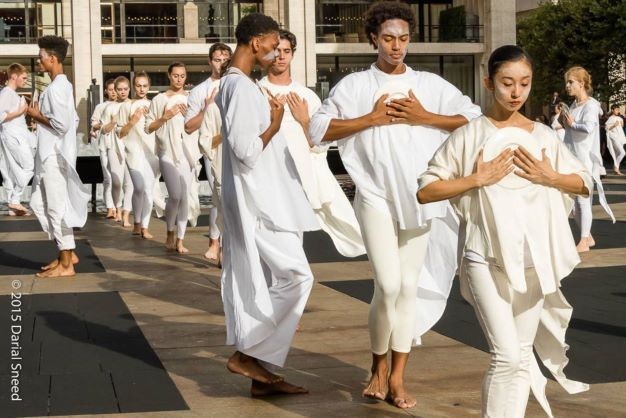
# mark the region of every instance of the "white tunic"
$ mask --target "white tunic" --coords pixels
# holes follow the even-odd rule
[[[41,179],[41,165],[49,156],[58,155],[65,159],[67,167],[67,192],[66,210],[62,217],[67,227],[83,227],[87,219],[88,205],[91,195],[88,186],[83,185],[78,174],[75,169],[77,153],[77,146],[76,131],[78,124],[78,116],[75,109],[72,85],[64,74],[59,74],[47,87],[40,96],[39,107],[42,114],[50,120],[51,128],[43,124],[38,124],[37,133],[38,144],[35,165],[35,175],[33,181],[33,194],[42,192],[39,186]],[[42,226],[48,225],[48,221],[40,220]],[[53,199],[55,196],[46,196],[46,199]]]
[[[541,320],[535,341],[535,347],[541,359],[557,380],[569,393],[576,393],[587,389],[587,385],[566,379],[563,370],[568,361],[564,353],[568,347],[565,343],[565,332],[573,310],[560,291],[560,281],[568,275],[580,261],[568,222],[568,216],[573,206],[573,200],[570,196],[555,189],[537,185],[527,186],[523,191],[504,189],[495,186],[471,190],[450,200],[465,228],[464,251],[480,255],[490,263],[504,268],[512,288],[519,292],[526,292],[524,269],[524,242],[528,244],[532,259],[545,299]],[[447,180],[469,176],[472,172],[479,152],[487,138],[498,130],[486,117],[481,117],[454,131],[446,142],[434,155],[427,170],[419,179],[420,189],[437,180]],[[555,170],[563,174],[579,174],[588,190],[592,188],[592,179],[585,167],[567,148],[550,128],[540,123],[535,123],[532,135],[540,144],[540,148],[545,148]],[[547,405],[544,392],[545,380],[535,363],[531,368],[532,389],[536,397],[545,409]]]
[[[311,147],[301,125],[293,116],[289,107],[285,104],[285,111],[281,127],[281,131],[287,140],[287,145],[294,161],[304,190],[322,228],[330,236],[338,251],[346,257],[355,257],[366,253],[359,225],[356,219],[352,206],[329,168],[327,160],[327,152],[331,143]],[[288,85],[274,85],[265,77],[258,82],[260,86],[267,89],[274,95],[285,95],[293,91],[307,102],[310,117],[320,108],[321,102],[317,95],[310,89],[294,81]]]
[[[599,117],[602,113],[599,103],[594,99],[590,97],[587,101],[580,105],[575,102],[570,106],[570,111],[575,122],[575,124],[565,129],[565,133],[564,142],[570,150],[583,164],[592,177],[597,187],[599,201],[601,205],[615,223],[615,218],[609,206],[605,196],[600,176],[604,172],[603,162],[600,151],[600,132]]]
[[[613,147],[609,146],[608,148],[614,161],[616,161],[616,155],[614,155],[614,149],[618,149],[623,148],[626,144],[626,136],[623,129],[623,120],[620,116],[611,115],[607,120],[605,124],[607,128],[611,126],[613,127],[607,130],[607,140],[611,141]]]
[[[184,129],[185,119],[182,113],[178,113],[155,131],[157,155],[161,157],[166,156],[177,166],[182,159],[187,160],[194,173],[192,177],[193,183],[189,186],[188,204],[189,202],[188,219],[192,226],[196,225],[197,219],[200,214],[198,174],[200,170],[199,160],[201,155],[198,145],[197,134],[187,134]],[[187,104],[187,93],[169,96],[164,93],[160,93],[152,99],[145,123],[146,133],[151,123],[160,118],[165,111],[178,104]]]
[[[117,120],[120,107],[124,103],[115,101],[117,102],[109,102],[103,109],[100,120],[101,125],[99,147],[101,151],[107,151],[113,148],[121,164],[124,160],[125,156],[124,146],[119,139],[116,129],[117,125],[114,126],[112,130],[107,133],[103,132],[104,126],[112,122]]]
[[[270,108],[267,100],[255,82],[233,67],[221,81],[221,88],[215,100],[222,117],[223,158],[222,175],[222,204],[225,230],[224,263],[221,282],[229,282],[221,288],[233,289],[232,293],[223,292],[227,331],[227,343],[243,348],[250,347],[263,340],[274,331],[276,322],[268,288],[255,241],[255,233],[260,222],[269,230],[298,232],[320,229],[317,221],[302,189],[295,166],[284,137],[279,131],[264,149],[260,135],[270,126]]]
[[[10,181],[15,185],[22,189],[27,185],[33,175],[34,165],[33,145],[36,141],[34,134],[30,132],[26,124],[25,115],[22,115],[9,121],[5,120],[8,113],[16,112],[24,102],[14,90],[8,87],[4,87],[0,92],[0,145],[2,149],[3,159],[1,163],[6,166],[6,174],[10,177]]]
[[[160,174],[156,145],[155,133],[148,134],[145,129],[146,117],[142,116],[136,124],[132,126],[127,135],[120,140],[124,145],[126,160],[129,169],[139,171],[145,176],[150,176],[156,179],[153,195],[155,208],[158,216],[162,215],[165,205],[164,197],[158,181]],[[120,130],[129,123],[131,117],[139,108],[150,108],[150,101],[146,99],[126,101],[119,109],[117,120],[117,126],[118,136]]]

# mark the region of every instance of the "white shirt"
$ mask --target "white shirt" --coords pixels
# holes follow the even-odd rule
[[[418,176],[426,170],[429,159],[448,136],[448,132],[425,126],[412,126],[404,124],[369,128],[337,142],[342,160],[362,199],[380,210],[390,213],[402,229],[413,229],[423,227],[429,219],[446,216],[448,202],[442,202],[420,205],[416,198]],[[311,119],[310,134],[313,143],[320,144],[332,119],[353,119],[371,112],[375,103],[375,93],[389,82],[399,82],[409,85],[417,98],[428,111],[442,115],[461,115],[470,120],[480,115],[480,108],[475,105],[454,86],[435,74],[414,70],[407,66],[403,74],[392,75],[384,73],[373,64],[369,70],[350,74],[342,79],[332,90],[320,109]]]
[[[141,171],[144,164],[144,159],[147,158],[146,153],[150,153],[150,155],[156,157],[156,142],[154,133],[148,134],[145,130],[146,117],[142,116],[136,124],[132,126],[125,137],[120,139],[124,146],[126,157],[126,161],[129,167],[134,170]],[[140,99],[125,102],[120,106],[117,119],[117,133],[129,123],[130,119],[138,109],[143,107],[150,108],[150,101],[146,99]]]

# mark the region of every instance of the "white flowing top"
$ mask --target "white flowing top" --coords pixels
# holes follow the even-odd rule
[[[33,142],[29,139],[32,135],[28,128],[26,121],[25,114],[23,114],[9,121],[5,121],[7,114],[18,110],[24,101],[14,90],[8,87],[5,87],[0,90],[0,134],[17,138],[21,141],[28,141],[31,148]]]
[[[522,190],[508,190],[494,185],[469,191],[450,200],[464,226],[465,238],[463,244],[465,253],[470,251],[483,257],[490,263],[505,270],[512,288],[519,292],[526,292],[526,283],[524,270],[524,244],[527,243],[545,300],[540,324],[535,341],[535,347],[541,359],[557,380],[570,394],[586,390],[588,385],[566,379],[562,369],[567,365],[565,334],[572,310],[559,289],[561,280],[568,275],[580,261],[568,222],[568,216],[573,206],[573,198],[557,189],[531,184]],[[420,190],[435,181],[456,179],[471,175],[479,152],[485,141],[498,130],[486,117],[481,117],[456,130],[435,154],[429,164],[428,170],[419,177]],[[543,124],[535,123],[532,135],[540,144],[540,148],[545,148],[555,170],[563,174],[578,174],[589,191],[592,186],[592,179],[585,167],[558,138],[555,132]],[[537,365],[533,364],[531,368],[531,385],[534,394],[549,415],[549,406],[545,397],[545,380]]]
[[[100,120],[101,125],[100,134],[99,149],[102,151],[106,151],[113,149],[117,154],[119,161],[124,161],[124,146],[119,140],[117,128],[117,123],[109,133],[104,133],[103,130],[104,126],[112,122],[117,122],[119,111],[123,103],[124,102],[109,102],[104,108]]]
[[[231,68],[221,80],[221,88],[215,100],[222,117],[223,160],[222,171],[222,203],[224,222],[224,262],[222,272],[222,290],[227,332],[227,344],[235,344],[241,349],[246,349],[263,340],[276,326],[274,311],[255,240],[256,230],[260,222],[271,230],[299,232],[319,229],[317,221],[303,191],[293,160],[288,150],[284,136],[279,131],[265,147],[260,136],[270,126],[270,109],[268,101],[256,84],[237,68]]]
[[[148,134],[145,129],[146,117],[142,116],[136,124],[131,127],[127,135],[121,139],[125,147],[126,161],[129,167],[134,170],[141,171],[143,167],[143,159],[150,157],[156,157],[156,142],[154,133]],[[119,109],[117,120],[117,130],[118,136],[121,129],[128,124],[131,118],[138,109],[144,108],[148,109],[151,102],[147,99],[140,99],[125,102]]]
[[[598,101],[590,97],[587,101],[582,104],[572,103],[570,107],[570,111],[575,122],[571,127],[566,127],[565,130],[564,142],[570,150],[583,164],[594,180],[597,187],[599,201],[601,205],[615,223],[615,218],[609,206],[605,196],[600,176],[604,171],[603,162],[600,150],[600,131],[599,116],[603,113]]]
[[[390,213],[402,229],[413,229],[422,227],[432,218],[446,216],[448,202],[442,202],[420,205],[416,200],[417,184],[416,179],[427,167],[429,159],[447,137],[449,133],[432,127],[400,124],[378,127],[372,127],[337,142],[343,163],[354,182],[361,198],[378,209]],[[442,115],[463,115],[468,121],[482,114],[480,108],[475,105],[454,86],[442,78],[432,73],[414,70],[407,66],[404,73],[394,75],[383,73],[373,63],[369,70],[353,73],[343,78],[332,90],[320,109],[312,118],[309,133],[314,144],[320,144],[332,119],[353,119],[371,112],[375,103],[375,93],[390,82],[409,85],[414,94],[428,111]]]
[[[79,120],[76,112],[72,85],[64,74],[58,74],[43,92],[39,99],[40,112],[49,120],[51,127],[38,123],[37,134],[37,140],[38,144],[35,165],[35,175],[33,181],[33,193],[42,193],[39,184],[41,180],[41,164],[49,157],[53,155],[60,155],[66,162],[66,170],[68,193],[68,197],[63,218],[65,225],[69,227],[83,227],[87,219],[88,203],[91,197],[88,186],[83,185],[75,169],[77,154],[77,146],[76,131]],[[45,230],[47,222],[41,222]]]
[[[626,136],[623,129],[623,120],[620,116],[611,115],[607,120],[605,124],[606,128],[611,127],[610,129],[607,129],[607,133],[608,139],[612,141],[619,147],[623,147],[626,143]]]
[[[36,147],[36,137],[28,128],[24,114],[9,121],[6,121],[7,114],[18,110],[26,102],[14,90],[8,87],[4,87],[0,92],[0,140],[2,143],[0,146],[4,151],[4,160],[0,164],[4,164],[7,168],[4,172],[10,177],[14,184],[25,187],[33,176],[34,160],[33,154]],[[2,153],[0,154],[0,160],[3,160]]]

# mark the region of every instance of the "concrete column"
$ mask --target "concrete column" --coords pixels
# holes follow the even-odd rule
[[[62,12],[62,22],[63,26],[62,35],[65,39],[71,39],[72,35],[71,19],[72,9],[72,0],[62,0],[61,8]]]
[[[196,43],[200,41],[198,34],[198,8],[193,2],[187,1],[183,7],[183,16],[184,32],[183,37],[179,39],[181,43]]]
[[[264,0],[263,5],[263,13],[275,19],[278,23],[283,23],[283,15],[281,15],[281,11],[280,0]],[[299,0],[299,2],[303,0]],[[287,0],[285,1],[291,1]]]
[[[90,31],[91,53],[91,79],[96,79],[97,83],[102,89],[103,79],[102,38],[101,31],[101,17],[100,0],[89,0],[90,6],[91,27]],[[102,91],[100,97],[103,98]]]
[[[316,65],[315,42],[315,0],[288,0],[285,11],[286,19],[284,23],[285,28],[294,33],[297,39],[297,49],[291,65],[291,75],[294,80],[303,84],[309,87],[314,87],[316,82]]]

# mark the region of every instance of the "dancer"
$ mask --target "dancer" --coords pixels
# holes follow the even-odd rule
[[[37,134],[38,143],[30,206],[50,238],[55,240],[59,250],[59,257],[44,267],[42,272],[36,275],[42,278],[67,277],[75,275],[74,264],[78,264],[78,258],[75,253],[75,243],[72,227],[83,227],[87,219],[88,203],[91,196],[88,188],[83,185],[75,169],[77,148],[76,139],[76,129],[78,125],[78,117],[75,108],[72,86],[63,72],[63,64],[69,44],[65,39],[51,34],[38,39],[39,53],[39,62],[41,69],[49,74],[52,81],[40,96],[41,104],[34,102],[28,107],[27,114],[38,123]]]
[[[555,106],[555,112],[552,119],[551,123],[551,127],[556,131],[558,138],[562,141],[564,141],[565,131],[564,127],[560,124],[561,115],[564,103],[560,102]]]
[[[116,221],[122,223],[123,227],[130,227],[131,225],[129,217],[132,206],[132,182],[128,168],[125,162],[125,155],[124,144],[120,139],[116,130],[119,111],[122,105],[129,101],[130,83],[126,77],[121,76],[114,79],[114,85],[116,93],[116,102],[110,104],[104,109],[101,121],[101,131],[105,138],[107,153],[108,169],[111,175],[111,181],[112,185],[111,190],[113,200],[116,210]]]
[[[611,115],[607,120],[605,124],[607,135],[607,146],[614,163],[614,173],[621,176],[622,174],[619,169],[621,162],[626,154],[624,147],[626,144],[626,136],[623,129],[624,123],[623,119],[619,116],[620,112],[620,106],[615,104],[611,108]]]
[[[599,117],[602,113],[599,103],[590,96],[592,89],[591,75],[582,67],[572,67],[565,74],[566,90],[569,95],[574,97],[575,101],[570,106],[570,113],[563,118],[565,130],[564,142],[572,152],[583,164],[592,177],[598,190],[598,197],[601,205],[615,223],[615,219],[606,199],[600,178],[604,169],[603,162],[600,152],[600,134]],[[591,231],[593,217],[592,212],[592,206],[593,188],[587,197],[577,196],[575,200],[574,213],[575,220],[580,230],[580,240],[577,245],[578,252],[588,252],[595,244]]]
[[[281,132],[287,139],[287,144],[291,155],[294,160],[303,188],[321,227],[331,237],[338,252],[347,257],[354,257],[366,253],[359,226],[351,204],[328,166],[327,155],[329,144],[315,146],[309,141],[308,132],[311,117],[322,104],[315,93],[291,78],[290,64],[293,58],[297,44],[296,36],[285,30],[279,31],[280,43],[277,49],[278,55],[267,76],[260,80],[259,85],[266,89],[275,97],[285,97],[287,105],[281,126]]]
[[[155,135],[146,133],[145,128],[146,115],[150,106],[150,101],[146,98],[150,87],[150,77],[143,71],[135,74],[133,81],[135,100],[124,102],[119,110],[117,124],[118,136],[124,145],[125,159],[132,182],[133,187],[132,200],[132,207],[134,218],[134,225],[133,234],[146,239],[153,238],[148,229],[152,210],[154,204],[157,216],[161,216],[165,206],[159,183],[160,174]]]
[[[146,119],[146,133],[156,132],[160,169],[168,191],[168,197],[165,209],[167,228],[166,248],[181,253],[189,252],[183,244],[187,221],[195,227],[200,210],[197,176],[200,154],[196,136],[187,134],[184,129],[184,116],[187,111],[187,101],[188,93],[183,90],[187,74],[185,65],[180,62],[174,62],[168,66],[168,76],[170,83],[169,89],[153,98]]]
[[[233,51],[224,43],[214,43],[209,50],[209,65],[211,69],[211,74],[209,78],[191,90],[188,99],[188,108],[185,118],[185,131],[189,134],[199,130],[199,146],[203,156],[205,171],[211,192],[212,204],[209,214],[209,247],[204,256],[220,264],[221,255],[220,242],[220,231],[218,224],[219,197],[221,186],[221,164],[222,160],[221,143],[221,118],[214,99],[218,91],[222,68],[230,59]]]
[[[7,191],[7,199],[10,216],[18,215],[22,216],[31,214],[29,210],[21,204],[21,197],[24,190],[33,176],[34,168],[34,157],[31,145],[33,141],[33,135],[28,129],[25,118],[25,114],[28,108],[26,101],[17,94],[16,90],[25,86],[28,79],[26,68],[20,64],[14,63],[9,66],[7,70],[8,81],[5,87],[0,92],[0,151],[3,155],[0,159],[0,167],[2,174],[4,186]]]
[[[381,400],[388,399],[398,408],[411,408],[417,403],[404,389],[404,372],[413,341],[418,344],[421,335],[431,328],[443,313],[456,269],[457,222],[448,203],[444,202],[423,206],[416,202],[417,178],[426,168],[429,159],[451,131],[480,115],[480,109],[456,88],[435,74],[413,70],[404,63],[411,35],[416,25],[416,19],[410,7],[402,2],[377,2],[370,7],[364,16],[365,30],[371,43],[378,52],[377,60],[369,70],[353,73],[343,78],[332,90],[329,97],[311,120],[310,135],[313,143],[337,140],[341,158],[357,189],[354,204],[369,259],[374,272],[375,290],[369,313],[369,323],[372,357],[371,380],[363,392],[364,396]],[[387,357],[390,350],[392,359],[390,372]]]
[[[224,222],[223,247],[222,293],[227,331],[227,344],[236,346],[237,351],[229,358],[227,366],[230,371],[252,379],[251,395],[258,396],[279,393],[297,394],[308,393],[306,389],[288,383],[267,369],[271,366],[283,367],[294,335],[313,284],[313,277],[302,246],[301,233],[319,228],[317,222],[300,184],[294,162],[289,153],[284,136],[279,132],[285,105],[271,96],[267,99],[250,76],[255,64],[267,69],[273,62],[279,42],[278,25],[272,18],[255,12],[244,17],[236,28],[237,47],[233,55],[230,67],[221,80],[216,102],[221,114],[223,139],[222,203]]]
[[[533,345],[544,365],[570,394],[588,390],[587,384],[568,380],[562,372],[567,363],[565,335],[572,310],[560,290],[560,282],[580,262],[568,222],[573,195],[588,195],[592,187],[592,177],[549,127],[526,118],[519,111],[529,97],[532,81],[532,59],[519,47],[510,45],[498,48],[490,55],[485,86],[493,96],[493,104],[486,114],[454,132],[430,161],[428,169],[419,179],[418,200],[425,204],[449,198],[460,217],[464,232],[463,255],[460,271],[461,294],[473,306],[490,348],[491,362],[482,386],[482,417],[524,418],[530,389],[547,414],[552,416],[545,392],[547,380],[541,373],[533,353]],[[522,137],[519,147],[513,151],[508,140]]]
[[[112,78],[105,81],[105,88],[104,93],[107,100],[98,104],[95,108],[91,118],[91,124],[90,139],[95,139],[98,147],[103,177],[103,199],[107,210],[106,219],[114,219],[116,216],[115,209],[111,189],[111,174],[108,165],[108,154],[106,146],[106,137],[101,134],[101,121],[104,110],[110,103],[114,103],[117,98],[113,79]]]

